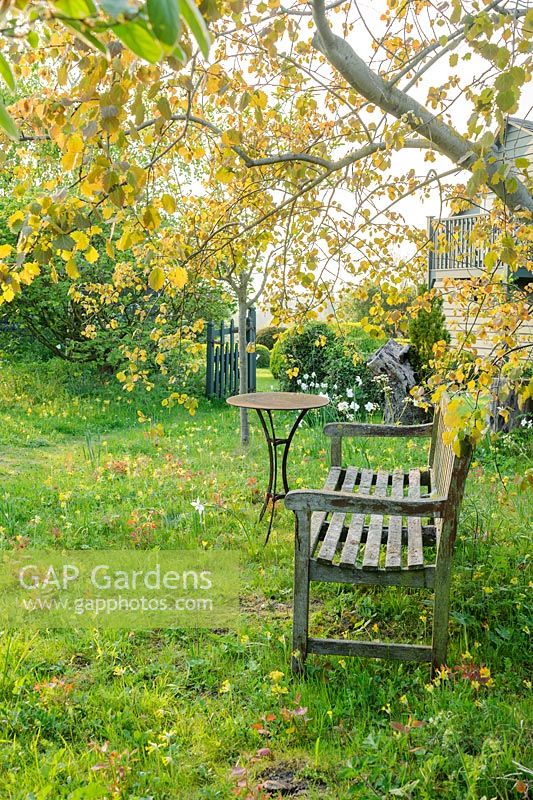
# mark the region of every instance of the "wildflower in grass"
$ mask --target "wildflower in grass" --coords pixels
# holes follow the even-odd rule
[[[225,694],[230,692],[232,688],[231,682],[227,679],[223,681],[218,690],[219,694]]]
[[[356,401],[352,401],[352,402],[350,405],[351,410],[355,413],[359,410],[360,406]]]
[[[203,519],[205,508],[204,504],[201,501],[199,497],[198,497],[193,501],[191,502],[191,506],[197,511],[200,517],[200,519]]]
[[[337,406],[338,410],[342,413],[344,413],[348,411],[349,407],[349,405],[347,401],[341,401]]]
[[[279,682],[283,679],[284,675],[283,671],[275,670],[271,672],[270,671],[269,676],[270,680],[274,682]]]
[[[349,388],[348,388],[346,392],[346,394],[347,398],[351,399],[354,397],[354,393],[353,389]]]

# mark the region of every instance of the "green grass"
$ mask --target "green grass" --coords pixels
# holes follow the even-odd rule
[[[496,471],[491,453],[481,452],[469,478],[455,563],[449,665],[458,668],[449,677],[430,683],[427,667],[366,660],[311,657],[305,679],[290,677],[290,649],[293,519],[280,507],[269,546],[262,548],[265,526],[257,521],[266,474],[266,451],[257,420],[252,416],[253,440],[247,453],[239,447],[238,414],[224,404],[203,402],[193,419],[182,408],[164,410],[156,396],[122,394],[111,378],[107,387],[52,362],[45,366],[4,364],[0,378],[0,547],[129,548],[235,548],[241,553],[241,616],[237,631],[161,630],[146,632],[84,630],[42,631],[7,630],[0,633],[0,800],[88,800],[95,797],[158,800],[262,797],[260,783],[283,776],[301,782],[307,798],[403,798],[466,800],[519,797],[529,755],[528,722],[531,718],[529,658],[530,618],[527,611],[531,498],[519,491],[513,474],[522,475],[528,462],[524,445],[499,460]],[[315,589],[312,602],[312,628],[332,634],[426,642],[431,620],[430,596],[421,592],[330,586]],[[290,462],[292,486],[320,487],[327,471],[326,442],[318,427],[302,427],[294,441]],[[354,442],[348,460],[392,467],[426,460],[422,443]],[[190,504],[198,497],[207,505],[204,521]],[[482,665],[490,669],[491,681],[477,680]],[[260,373],[260,389],[273,383],[268,373]],[[151,421],[139,423],[138,410]]]

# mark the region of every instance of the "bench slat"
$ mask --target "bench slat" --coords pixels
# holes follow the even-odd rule
[[[340,566],[354,566],[356,560],[364,526],[365,514],[354,514],[351,519],[345,542],[340,559]],[[359,485],[359,491],[364,494],[368,494],[372,485],[373,475],[373,471],[369,469],[363,469],[361,473],[361,477]]]
[[[310,536],[310,553],[312,556],[316,547],[322,526],[327,516],[327,512],[316,512],[312,514]],[[337,490],[342,471],[340,467],[332,467],[329,473],[323,488],[329,491]]]
[[[332,515],[328,525],[327,531],[318,554],[317,559],[320,563],[332,563],[343,530],[346,513],[337,512]],[[356,467],[351,466],[346,469],[341,491],[352,492],[356,483],[358,472]]]
[[[382,515],[372,515],[370,521],[362,566],[363,570],[377,570],[379,565],[380,550],[382,541],[383,521],[384,519]],[[380,469],[377,475],[375,494],[378,497],[385,497],[387,492],[389,473]]]
[[[407,521],[408,538],[407,551],[408,569],[415,569],[420,568],[424,566],[423,552],[422,525],[420,517],[410,517]],[[409,473],[409,479],[408,498],[417,499],[421,497],[420,476],[420,472],[416,469],[411,469]]]
[[[391,570],[401,570],[402,527],[402,517],[398,516],[392,516],[389,518],[385,565],[385,568]],[[402,498],[404,489],[404,473],[399,470],[394,470],[392,478],[392,489],[391,496],[396,499]]]

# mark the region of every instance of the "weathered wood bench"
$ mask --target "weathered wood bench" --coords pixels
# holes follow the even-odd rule
[[[284,504],[296,513],[293,631],[293,669],[300,672],[308,653],[348,655],[431,662],[433,672],[445,662],[447,649],[451,563],[461,502],[471,457],[471,447],[465,441],[460,458],[442,441],[446,405],[444,400],[436,410],[434,423],[408,426],[331,423],[325,426],[324,433],[331,438],[331,468],[323,490],[299,490],[288,492]],[[314,581],[388,586],[393,585],[434,589],[434,602],[432,646],[311,638],[308,633],[310,584]],[[431,436],[428,466],[420,469],[386,471],[350,466],[342,467],[342,439],[351,436],[417,437]]]

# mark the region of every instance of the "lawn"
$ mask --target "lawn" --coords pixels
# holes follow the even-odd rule
[[[430,683],[428,667],[366,660],[310,657],[306,677],[297,680],[290,675],[293,519],[281,506],[269,544],[263,548],[265,525],[257,522],[267,467],[265,447],[255,416],[252,420],[253,440],[247,453],[239,447],[238,412],[221,403],[203,401],[194,418],[180,408],[164,409],[156,396],[121,393],[113,378],[103,385],[54,361],[44,365],[2,363],[0,379],[0,547],[236,549],[241,555],[240,618],[235,630],[157,630],[146,632],[87,630],[5,630],[0,633],[1,705],[0,800],[88,800],[93,797],[156,800],[266,797],[260,785],[310,798],[389,798],[472,800],[527,797],[531,678],[528,648],[532,622],[527,610],[531,498],[518,485],[528,462],[527,441],[518,436],[477,454],[467,488],[456,555],[452,601],[450,671]],[[430,594],[408,590],[330,586],[316,588],[312,602],[313,629],[353,637],[426,641],[431,620]],[[326,441],[317,425],[299,430],[289,463],[293,486],[320,487],[327,470]],[[424,445],[354,441],[350,461],[392,466],[425,461]],[[271,375],[261,373],[261,389],[272,385]],[[204,516],[191,504],[198,498],[205,507]]]

